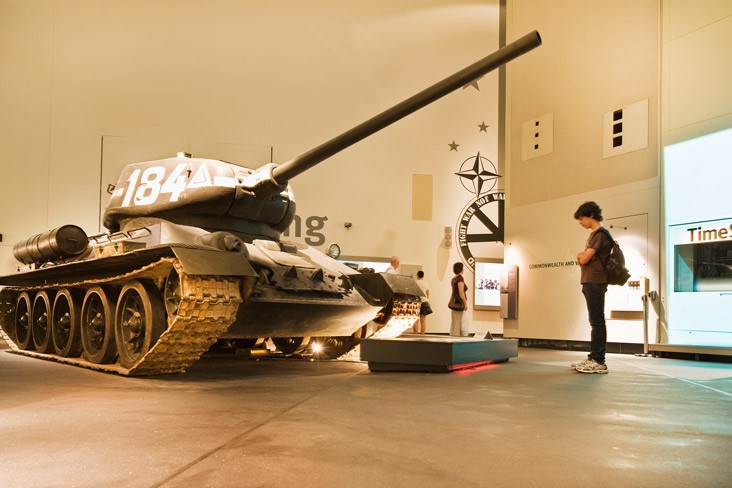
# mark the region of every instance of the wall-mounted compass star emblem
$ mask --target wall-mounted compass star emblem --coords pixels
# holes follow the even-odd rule
[[[496,172],[495,167],[491,161],[477,153],[477,155],[466,159],[462,164],[459,172],[455,173],[461,178],[462,185],[469,191],[473,193],[477,196],[490,191],[495,187],[497,178],[501,177]]]

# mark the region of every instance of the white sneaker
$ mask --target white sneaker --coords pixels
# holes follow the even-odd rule
[[[577,367],[575,371],[582,373],[595,373],[608,374],[608,369],[605,364],[600,364],[593,360],[589,360],[586,364]]]
[[[572,363],[570,366],[571,369],[575,369],[578,367],[583,366],[592,361],[590,358],[586,358],[586,359],[580,362]]]

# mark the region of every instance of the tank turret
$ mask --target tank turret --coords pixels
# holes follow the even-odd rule
[[[130,164],[123,168],[106,209],[103,222],[108,229],[115,232],[135,225],[136,219],[153,217],[183,225],[203,228],[210,231],[228,231],[240,236],[249,242],[255,239],[278,239],[281,232],[288,228],[295,215],[295,201],[291,190],[287,184],[279,185],[276,193],[263,197],[257,196],[243,184],[245,178],[253,174],[253,170],[221,161],[206,159],[192,158],[182,152],[174,158]]]
[[[89,236],[78,226],[68,225],[29,238],[16,245],[13,253],[22,264],[16,274],[0,277],[0,327],[9,334],[11,348],[18,353],[124,375],[148,375],[183,371],[217,341],[249,349],[267,341],[283,354],[296,354],[307,350],[332,359],[353,348],[361,338],[384,333],[400,333],[418,319],[422,291],[411,277],[382,273],[362,273],[304,244],[280,240],[280,234],[290,226],[296,212],[289,181],[320,162],[541,44],[539,33],[535,31],[327,142],[281,165],[269,164],[257,169],[181,154],[173,158],[130,164],[123,168],[102,221],[110,232]]]

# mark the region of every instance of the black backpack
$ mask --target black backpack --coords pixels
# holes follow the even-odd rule
[[[604,265],[608,284],[621,286],[625,284],[631,276],[625,265],[625,260],[624,255],[617,241],[615,241],[607,229],[601,228],[608,237],[612,243],[612,248],[609,256]]]

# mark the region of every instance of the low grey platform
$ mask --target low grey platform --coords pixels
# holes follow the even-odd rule
[[[405,371],[448,372],[489,363],[507,362],[509,358],[518,356],[518,339],[498,339],[488,340],[471,337],[458,337],[431,335],[408,335],[389,339],[372,338],[360,340],[361,361],[367,361],[370,371]]]

